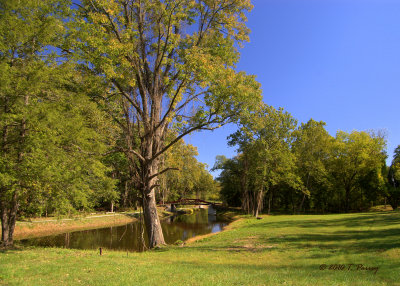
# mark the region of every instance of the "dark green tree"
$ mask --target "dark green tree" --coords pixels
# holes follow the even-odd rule
[[[13,235],[18,211],[22,213],[41,214],[49,212],[67,212],[74,210],[91,209],[99,197],[113,198],[114,181],[106,176],[107,169],[100,160],[100,154],[107,152],[109,147],[105,134],[109,131],[105,114],[98,109],[96,104],[90,101],[86,94],[83,77],[75,67],[67,63],[61,63],[53,45],[61,42],[64,34],[64,18],[68,13],[70,3],[66,1],[11,1],[1,0],[0,5],[0,109],[0,209],[2,228],[1,243],[5,246],[13,245]]]
[[[390,167],[388,173],[388,194],[389,202],[391,205],[393,209],[397,209],[400,203],[400,145],[398,145],[394,152],[394,156]]]

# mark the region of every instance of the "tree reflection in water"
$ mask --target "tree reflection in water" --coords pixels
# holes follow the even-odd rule
[[[141,250],[139,241],[140,231],[140,225],[138,221],[126,225],[72,232],[56,235],[42,237],[22,240],[20,242],[24,245],[30,245],[46,247],[61,247],[79,249],[96,249],[100,247],[117,250],[133,251],[137,251]],[[171,244],[179,240],[183,241],[194,236],[221,231],[224,226],[228,224],[227,220],[222,220],[216,216],[213,210],[203,209],[199,209],[190,215],[179,215],[170,217],[162,221],[162,227],[166,243]]]

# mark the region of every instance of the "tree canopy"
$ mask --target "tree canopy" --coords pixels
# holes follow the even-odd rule
[[[191,0],[173,1],[89,1],[83,0],[79,4],[69,25],[69,33],[63,48],[64,52],[85,67],[88,72],[99,77],[105,84],[104,98],[113,117],[122,128],[126,141],[123,149],[136,179],[138,189],[141,195],[145,221],[151,248],[164,243],[164,239],[156,210],[155,191],[159,184],[158,179],[167,169],[160,170],[161,156],[182,138],[193,131],[214,129],[236,118],[240,110],[247,110],[261,101],[259,86],[254,77],[236,71],[236,64],[239,58],[238,45],[247,40],[249,31],[245,24],[246,19],[245,12],[253,8],[249,0],[229,0],[195,1]],[[166,137],[173,130],[176,137],[166,142]]]
[[[350,133],[339,131],[334,139],[324,128],[325,123],[316,121],[312,119],[298,126],[295,120],[289,114],[266,105],[250,116],[243,117],[238,130],[230,136],[229,143],[238,146],[238,155],[232,159],[217,157],[215,168],[223,169],[218,179],[222,186],[221,196],[228,204],[240,206],[246,211],[256,216],[264,205],[268,205],[268,213],[273,209],[280,211],[290,211],[294,213],[303,211],[320,212],[333,212],[357,210],[363,210],[382,201],[386,195],[385,141],[383,135],[373,133],[354,131]],[[390,194],[391,201],[398,201],[397,193],[392,186]],[[396,167],[395,159],[388,177],[395,177]]]

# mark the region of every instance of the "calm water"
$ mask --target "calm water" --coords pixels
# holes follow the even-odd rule
[[[134,222],[126,225],[72,232],[61,234],[22,240],[20,242],[25,245],[30,245],[48,247],[61,247],[79,249],[96,249],[100,247],[109,249],[120,250],[138,251],[140,247],[138,238],[140,234],[140,227],[139,222]],[[223,227],[227,225],[227,221],[220,220],[216,215],[206,209],[195,210],[193,215],[180,215],[168,218],[161,221],[164,237],[167,244],[171,244],[179,240],[184,240],[199,235],[221,231]]]

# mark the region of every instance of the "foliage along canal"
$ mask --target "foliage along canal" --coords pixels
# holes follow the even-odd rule
[[[94,249],[101,248],[117,250],[134,251],[140,251],[141,247],[140,240],[141,232],[140,221],[135,222],[120,226],[116,226],[80,231],[68,232],[61,234],[21,240],[20,243],[26,246],[57,247],[80,249]],[[210,208],[208,209],[196,209],[193,214],[179,215],[169,217],[161,221],[164,237],[167,244],[171,244],[180,240],[184,241],[195,236],[218,232],[229,223],[229,221],[216,215],[214,209]],[[143,235],[145,239],[147,245],[147,236]]]

